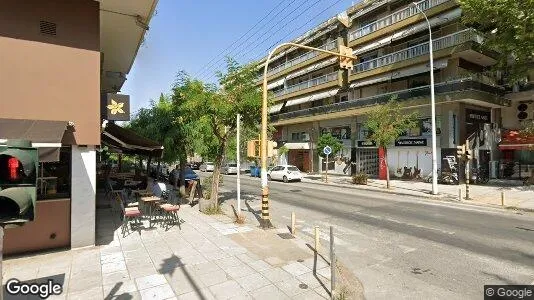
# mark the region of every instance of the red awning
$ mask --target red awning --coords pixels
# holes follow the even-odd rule
[[[498,147],[502,150],[530,150],[534,151],[534,136],[526,136],[521,134],[516,130],[510,130],[502,133],[502,139]]]

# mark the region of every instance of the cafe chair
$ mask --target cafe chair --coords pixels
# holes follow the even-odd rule
[[[119,201],[121,208],[121,215],[122,219],[121,232],[124,238],[128,232],[129,233],[131,228],[132,228],[134,224],[139,229],[142,222],[141,223],[142,214],[138,207],[131,207],[129,208],[124,206],[122,201]]]
[[[159,205],[159,210],[163,215],[163,224],[165,224],[165,229],[168,230],[173,225],[177,223],[181,231],[180,220],[180,219],[178,215],[178,211],[180,210],[180,206],[179,204],[175,205],[167,203]]]

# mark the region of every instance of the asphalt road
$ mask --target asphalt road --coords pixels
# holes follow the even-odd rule
[[[327,255],[328,227],[334,225],[336,234],[336,251],[339,259],[362,281],[367,299],[482,299],[484,284],[534,284],[534,214],[497,210],[382,193],[324,186],[311,183],[290,183],[270,182],[271,218],[276,227],[282,228],[289,225],[291,212],[296,212],[298,235],[312,241],[314,225],[321,228],[321,242]],[[260,180],[243,174],[241,182],[242,198],[242,210],[247,213],[247,221],[258,224],[252,212],[260,213]],[[235,176],[225,176],[221,199],[227,204],[235,204],[236,189]]]

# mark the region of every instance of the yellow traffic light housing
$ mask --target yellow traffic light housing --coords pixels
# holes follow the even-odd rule
[[[340,68],[342,68],[352,70],[353,68],[353,60],[357,57],[353,56],[352,50],[353,52],[352,48],[343,45],[339,45],[340,54],[345,56],[342,56],[339,57],[340,61]],[[346,56],[351,56],[349,57],[351,58],[347,57]]]
[[[472,158],[472,152],[470,150],[466,150],[466,158],[467,160],[471,160]]]
[[[255,158],[260,157],[260,141],[258,140],[251,140],[247,142],[247,157]]]

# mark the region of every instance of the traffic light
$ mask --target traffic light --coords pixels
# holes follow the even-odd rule
[[[467,160],[471,160],[472,158],[472,154],[471,150],[466,150],[465,155],[465,156]]]
[[[465,145],[463,145],[455,147],[457,148],[457,152],[456,152],[458,157],[462,158],[465,155],[466,149]]]
[[[38,150],[31,147],[30,141],[14,140],[8,140],[6,144],[0,144],[0,225],[20,225],[25,222],[32,221],[35,215],[36,199],[36,192],[38,168]]]
[[[260,157],[260,141],[258,140],[251,140],[247,142],[247,157],[251,157],[253,158]]]
[[[268,141],[267,150],[267,157],[273,157],[274,153],[274,147],[276,147],[277,143],[274,141]]]
[[[352,70],[353,68],[353,59],[355,59],[352,52],[352,48],[343,45],[339,45],[340,54],[352,57],[352,58],[345,57],[339,56],[340,62],[340,68],[342,68]]]

